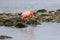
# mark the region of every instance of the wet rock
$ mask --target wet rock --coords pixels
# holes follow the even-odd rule
[[[59,9],[55,11],[60,11],[60,9]]]
[[[0,21],[0,26],[3,26],[4,25],[3,21]]]
[[[43,12],[43,13],[48,11],[45,9],[39,9],[41,10],[37,10],[37,12]]]
[[[55,12],[55,14],[56,16],[60,15],[60,12]]]
[[[21,14],[19,13],[2,13],[4,14],[0,13],[0,26],[14,26],[18,28],[23,28],[26,26],[26,25],[23,24],[34,25],[38,25],[40,21],[41,23],[44,22],[60,22],[60,9],[59,9],[55,11],[50,11],[46,12],[48,11],[44,9],[39,9],[41,10],[37,10],[37,12],[34,12],[34,16],[32,18],[28,18],[22,19],[21,16],[22,12]],[[23,27],[23,26],[24,26],[24,27]]]
[[[52,22],[53,19],[48,18],[50,19],[46,19],[43,21],[48,22]]]
[[[36,20],[30,20],[26,22],[28,23],[26,24],[31,25],[37,25],[41,23]]]
[[[0,26],[3,26],[5,24],[2,22],[6,21],[4,19],[0,19]]]
[[[9,17],[8,16],[7,17],[4,13],[4,15],[0,15],[0,19],[4,19]]]
[[[4,26],[13,26],[13,21],[9,19],[7,19],[3,22],[4,24]]]
[[[27,24],[25,23],[19,22],[21,23],[18,23],[14,26],[17,28],[23,28],[27,27]]]
[[[0,39],[11,39],[12,37],[4,35],[0,35]]]
[[[56,16],[55,19],[56,22],[59,23],[60,23],[60,16]]]
[[[55,15],[55,11],[49,11],[50,15]]]
[[[22,13],[22,12],[17,14],[19,15],[20,17]]]
[[[12,18],[14,18],[19,17],[18,13],[14,13],[12,16]]]
[[[13,24],[9,23],[5,23],[4,26],[9,27],[13,26]]]
[[[56,11],[54,11],[49,11],[49,13],[52,13]]]
[[[44,16],[42,20],[45,22],[51,22],[53,20],[52,16]]]
[[[41,16],[50,16],[50,14],[46,12],[45,13],[41,13]]]

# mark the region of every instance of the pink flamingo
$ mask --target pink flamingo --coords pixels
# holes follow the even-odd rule
[[[22,13],[21,16],[23,18],[31,18],[33,15],[33,11],[26,11]]]

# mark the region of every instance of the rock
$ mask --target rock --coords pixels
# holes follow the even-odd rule
[[[26,22],[28,23],[26,24],[31,25],[37,25],[41,23],[36,20],[30,20]]]
[[[0,22],[0,26],[3,26],[4,25],[3,22]]]
[[[0,39],[11,39],[12,37],[4,35],[0,35]]]
[[[13,26],[13,21],[9,19],[6,19],[4,22],[4,26]]]
[[[54,11],[49,11],[49,13],[56,12]]]
[[[47,12],[43,13],[41,13],[41,16],[49,16],[51,15]]]
[[[31,25],[37,25],[43,22],[60,22],[60,9],[59,9],[55,11],[50,11],[46,12],[48,11],[44,9],[40,9],[39,11],[38,9],[36,13],[34,10],[33,14],[35,14],[30,18],[23,18],[25,19],[21,18],[22,11],[21,13],[16,12],[18,13],[0,13],[0,26],[14,26],[18,28],[23,28],[27,26],[26,24]]]
[[[13,24],[9,23],[5,23],[4,26],[9,27],[13,26]]]
[[[27,24],[25,23],[19,22],[21,23],[18,23],[14,26],[17,28],[23,28],[27,27]]]
[[[48,18],[50,19],[46,19],[43,21],[48,22],[52,22],[53,19]]]
[[[57,16],[60,15],[60,12],[56,11],[58,12],[55,12],[56,17]]]
[[[20,17],[22,13],[22,12],[17,14],[19,15]]]
[[[44,9],[39,9],[41,10],[37,10],[37,12],[43,12],[43,13],[48,11]]]
[[[48,12],[52,15],[55,15],[55,11],[50,11]]]
[[[60,16],[56,16],[55,19],[56,22],[59,23],[60,23]]]
[[[59,9],[55,11],[60,11],[60,9]]]
[[[51,22],[53,20],[52,16],[44,16],[42,20],[45,22]]]

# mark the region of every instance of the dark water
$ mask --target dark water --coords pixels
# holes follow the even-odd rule
[[[0,26],[0,35],[5,35],[12,36],[14,38],[10,40],[60,40],[60,23],[44,23],[41,25],[37,25],[37,27],[33,27],[29,26],[26,28],[20,29],[16,28],[12,28]]]
[[[60,0],[0,0],[0,12],[19,12],[27,10],[33,10],[44,9],[51,10],[55,10],[60,8]]]

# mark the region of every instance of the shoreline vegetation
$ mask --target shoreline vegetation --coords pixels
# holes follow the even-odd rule
[[[48,11],[45,9],[41,9],[39,10],[38,10],[34,12],[34,16],[31,18],[22,19],[20,15],[22,14],[20,13],[0,13],[0,26],[5,26],[9,27],[14,26],[17,28],[23,28],[28,26],[26,25],[38,25],[44,22],[53,22],[60,23],[60,9],[59,9],[55,11]]]

